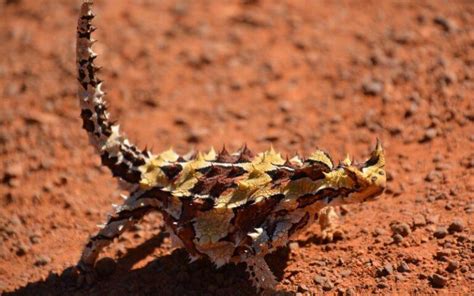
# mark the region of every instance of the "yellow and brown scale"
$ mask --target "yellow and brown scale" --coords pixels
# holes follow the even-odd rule
[[[79,85],[78,95],[82,111],[83,126],[101,155],[102,163],[110,169],[114,176],[137,186],[125,200],[123,205],[117,206],[114,213],[99,232],[89,240],[84,249],[78,267],[83,273],[90,273],[101,250],[148,212],[156,210],[162,213],[168,230],[176,244],[185,248],[193,259],[207,257],[219,267],[227,263],[246,262],[251,281],[257,288],[273,288],[276,282],[264,259],[265,255],[286,244],[303,229],[317,219],[319,213],[323,213],[323,230],[328,236],[334,231],[332,206],[368,201],[380,195],[385,187],[385,160],[382,147],[379,141],[367,162],[354,165],[348,158],[335,167],[328,153],[318,150],[305,159],[298,158],[286,159],[272,149],[255,155],[246,147],[231,155],[224,149],[218,154],[212,149],[206,153],[197,153],[187,159],[170,150],[157,155],[147,151],[141,151],[127,140],[120,132],[118,126],[110,122],[101,87],[102,83],[97,77],[94,62],[96,55],[91,48],[94,41],[91,37],[94,27],[90,24],[94,16],[91,10],[92,0],[84,1],[78,23],[77,44],[77,61]]]

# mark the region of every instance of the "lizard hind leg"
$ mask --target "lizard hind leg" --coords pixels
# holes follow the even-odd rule
[[[246,270],[249,275],[249,278],[252,282],[253,286],[257,288],[257,290],[274,290],[277,284],[277,281],[274,275],[265,260],[263,256],[256,256],[254,257],[245,258],[245,262],[247,266]]]

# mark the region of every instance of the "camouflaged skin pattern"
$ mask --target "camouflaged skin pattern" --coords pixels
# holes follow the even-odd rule
[[[94,41],[91,36],[95,28],[90,24],[94,16],[91,10],[92,4],[90,0],[83,3],[78,23],[77,40],[78,93],[84,129],[88,132],[91,142],[99,151],[103,164],[111,170],[114,176],[136,185],[130,196],[126,197],[123,205],[115,206],[115,211],[97,234],[91,237],[84,250],[78,265],[84,273],[91,270],[101,250],[150,211],[155,210],[162,212],[168,230],[177,247],[185,247],[192,260],[206,256],[218,267],[228,263],[246,262],[250,279],[257,288],[274,288],[276,280],[264,260],[265,255],[286,244],[307,226],[318,219],[318,212],[325,207],[371,200],[382,193],[385,187],[385,160],[381,144],[377,142],[376,148],[365,163],[353,164],[348,158],[336,166],[327,153],[318,150],[305,159],[297,158],[285,159],[273,149],[254,155],[246,146],[231,155],[224,149],[218,154],[212,149],[206,153],[198,153],[186,158],[170,150],[155,155],[147,151],[140,151],[121,134],[118,126],[110,122],[101,87],[102,83],[97,77],[98,67],[93,63],[96,56],[92,49]]]

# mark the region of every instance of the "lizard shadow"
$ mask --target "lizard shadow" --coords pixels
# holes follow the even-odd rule
[[[202,259],[189,263],[187,251],[180,249],[174,250],[171,254],[158,257],[142,267],[133,269],[134,265],[144,259],[157,248],[161,246],[167,234],[159,234],[133,249],[128,249],[126,254],[116,260],[116,271],[107,276],[102,275],[93,285],[77,286],[77,276],[72,266],[65,269],[59,274],[51,272],[46,279],[32,282],[12,292],[4,293],[4,295],[141,295],[256,295],[256,291],[248,279],[244,264],[227,264],[218,269],[208,260]],[[278,280],[282,280],[290,252],[288,248],[281,248],[271,254],[266,256],[266,260],[273,271]],[[278,292],[278,295],[292,295],[292,293]]]

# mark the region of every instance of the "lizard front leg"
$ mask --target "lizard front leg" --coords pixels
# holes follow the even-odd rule
[[[83,251],[78,266],[80,272],[93,276],[94,273],[93,268],[101,250],[113,242],[114,239],[118,237],[124,232],[143,218],[152,209],[161,210],[161,201],[153,196],[149,191],[136,191],[129,197],[125,201],[123,205],[117,206],[114,214],[110,216],[107,222],[97,234],[90,238]]]
[[[319,215],[318,221],[321,228],[321,236],[323,241],[328,242],[332,242],[339,239],[343,238],[343,233],[340,227],[339,216],[336,211],[334,207],[328,205],[319,211]]]

